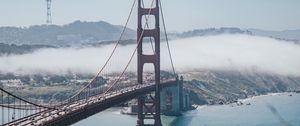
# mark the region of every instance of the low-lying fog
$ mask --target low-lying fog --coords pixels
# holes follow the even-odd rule
[[[170,42],[171,49],[176,69],[177,70],[182,72],[197,69],[220,70],[254,71],[286,75],[300,76],[300,45],[289,42],[277,40],[271,38],[243,35],[220,35],[216,36],[199,37],[177,40]],[[113,48],[114,44],[101,47],[77,48],[42,49],[30,54],[7,56],[0,57],[0,69],[1,73],[37,74],[41,73],[54,74],[81,73],[86,73],[95,74],[102,66]],[[112,71],[114,72],[123,70],[136,45],[130,45],[126,46],[120,46],[117,51],[105,72]],[[166,43],[162,43],[161,62],[163,70],[171,70],[170,61],[168,56]],[[135,56],[129,68],[130,71],[136,71],[136,58]],[[150,44],[146,44],[147,48],[145,52],[147,53],[152,51]]]

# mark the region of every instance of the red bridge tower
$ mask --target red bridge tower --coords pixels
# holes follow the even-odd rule
[[[159,13],[160,13],[159,8],[159,0],[155,0],[155,7],[153,8],[146,8],[142,7],[143,1],[144,0],[138,0],[138,19],[137,40],[138,45],[137,56],[138,60],[137,61],[138,68],[137,69],[137,79],[139,84],[143,84],[143,70],[144,64],[149,63],[154,65],[155,82],[156,88],[154,96],[149,95],[151,96],[150,97],[147,101],[145,96],[140,96],[138,99],[138,115],[137,126],[146,126],[151,125],[158,126],[162,126],[161,122],[160,113],[160,34]],[[154,39],[155,49],[154,47],[155,52],[151,55],[147,55],[143,53],[143,41],[145,37],[150,37]],[[151,15],[154,16],[155,20],[155,28],[151,29],[147,29],[143,25],[145,24],[142,24],[143,16],[147,17],[147,16]],[[145,125],[145,120],[151,120],[149,122],[153,122],[155,124],[146,124]]]

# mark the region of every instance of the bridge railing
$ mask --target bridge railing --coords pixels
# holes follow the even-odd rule
[[[101,98],[106,99],[104,98],[109,97],[112,95],[125,93],[127,88],[132,88],[137,89],[143,87],[135,83],[124,83],[120,82],[112,88],[109,87],[109,84],[104,83],[98,87],[93,87],[91,86],[85,89],[74,97],[63,102],[59,104],[53,105],[46,104],[44,105],[34,103],[14,95],[7,91],[1,88],[0,97],[1,97],[0,102],[0,106],[1,116],[0,120],[1,125],[7,125],[28,124],[33,124],[40,121],[45,120],[45,118],[53,119],[52,116],[60,114],[58,113],[63,113],[72,112],[72,107],[76,108],[76,107],[85,105],[85,104],[90,102],[92,98],[97,98],[100,100]],[[170,81],[175,81],[172,79],[162,80],[162,83]]]
[[[50,107],[48,107],[45,105],[39,104],[26,100],[7,91],[2,88],[0,88],[0,115],[1,113],[0,120],[0,124],[3,125],[10,122],[14,122],[19,121],[19,120],[28,116],[30,116],[45,110],[50,109]]]

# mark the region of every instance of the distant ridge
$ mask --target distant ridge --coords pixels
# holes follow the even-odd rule
[[[170,36],[174,38],[185,38],[201,36],[208,36],[224,34],[245,34],[252,35],[252,33],[251,32],[247,30],[243,30],[239,28],[231,27],[222,27],[220,28],[213,28],[201,29],[197,29],[193,30],[180,33],[171,33]]]
[[[85,45],[97,45],[110,44],[116,41],[124,26],[117,25],[113,25],[109,23],[103,21],[95,22],[90,22],[76,21],[66,25],[61,26],[55,25],[39,25],[31,26],[26,28],[12,27],[0,27],[0,43],[22,45],[22,44],[33,45],[50,45],[58,47],[64,46]],[[289,42],[300,43],[300,30],[271,31],[256,29],[242,29],[235,27],[220,27],[222,28],[217,28],[197,29],[185,32],[167,33],[170,40],[202,36],[211,36],[225,34],[244,34],[249,35],[270,37],[275,39],[289,41]],[[122,41],[124,45],[129,44],[134,44],[136,40],[136,31],[131,29],[127,28]],[[164,41],[166,39],[163,37],[160,38]],[[164,36],[163,32],[160,33]]]
[[[95,22],[88,22],[76,21],[66,25],[61,26],[55,25],[41,25],[31,26],[27,28],[9,27],[0,27],[0,43],[13,44],[19,44],[17,45],[26,44],[42,44],[60,46],[69,45],[80,44],[88,42],[90,43],[103,41],[116,40],[121,32],[124,26],[113,25],[103,21]],[[131,39],[135,37],[136,32],[130,29],[126,29],[126,32],[123,39]]]
[[[201,36],[211,36],[225,34],[244,34],[256,36],[261,36],[268,37],[280,40],[283,40],[291,42],[300,44],[300,29],[298,30],[293,30],[275,31],[271,31],[256,29],[242,29],[234,27],[223,27],[219,28],[213,28],[201,29],[197,29],[180,33],[169,33],[169,37],[173,39],[185,38]]]
[[[300,38],[300,29],[298,30],[290,30],[276,31],[272,31],[257,29],[247,29],[247,30],[252,32],[254,35],[261,36],[266,36],[278,39],[286,40],[291,41],[298,42],[299,44]]]

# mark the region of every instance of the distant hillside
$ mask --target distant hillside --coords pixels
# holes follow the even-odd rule
[[[88,42],[90,43],[104,41],[114,40],[118,39],[120,33],[123,28],[122,26],[113,25],[102,21],[98,22],[85,22],[77,21],[70,24],[61,26],[53,25],[47,25],[31,26],[27,28],[7,27],[0,27],[0,43],[13,44],[35,44],[58,45],[64,45],[62,46],[69,45],[80,44]],[[127,29],[123,39],[131,39],[135,37],[136,31],[129,29]]]
[[[242,99],[250,97],[269,93],[273,93],[295,91],[300,91],[300,77],[292,76],[284,76],[280,75],[263,73],[255,72],[250,72],[228,71],[218,71],[205,70],[201,71],[195,72],[190,72],[183,74],[185,77],[185,84],[186,88],[192,91],[191,95],[194,102],[198,104],[219,104],[220,102],[225,103],[229,103],[237,100],[238,99]]]
[[[240,28],[228,27],[223,27],[219,28],[214,28],[202,29],[198,29],[190,31],[188,31],[181,33],[171,33],[170,32],[169,37],[173,39],[181,38],[185,38],[201,36],[208,36],[224,34],[246,34],[251,35],[253,34],[249,31],[245,30],[241,30]]]
[[[55,25],[43,25],[31,26],[27,28],[9,27],[0,27],[0,43],[21,45],[24,44],[32,45],[34,44],[47,45],[62,46],[85,45],[98,45],[109,44],[115,42],[118,38],[124,26],[113,25],[103,21],[95,22],[88,22],[76,21],[66,25],[61,26]],[[273,31],[269,31],[256,29],[243,29],[232,27],[220,27],[222,28],[217,28],[197,29],[180,33],[168,33],[169,39],[177,39],[193,37],[202,36],[210,36],[224,34],[245,34],[250,35],[271,37],[276,39],[283,40],[291,41],[299,44],[300,38],[300,30]],[[124,42],[123,44],[131,44],[135,43],[136,35],[136,31],[131,29],[127,29],[123,38]],[[161,32],[162,38],[161,36],[162,41],[165,41],[164,32]]]
[[[277,31],[271,31],[256,29],[247,29],[253,33],[253,35],[264,36],[273,37],[271,38],[281,39],[285,40],[292,41],[299,43],[300,39],[300,30],[293,30]]]
[[[219,28],[215,28],[199,29],[188,31],[180,33],[170,33],[168,34],[170,39],[176,39],[193,37],[202,36],[209,36],[225,34],[244,34],[258,36],[270,37],[275,39],[288,41],[300,44],[300,30],[294,30],[276,31],[271,31],[256,29],[242,29],[234,27],[223,27]]]
[[[6,44],[0,43],[0,56],[4,55],[21,54],[30,53],[39,49],[48,48],[56,48],[55,46],[43,45],[20,45],[10,44]]]

